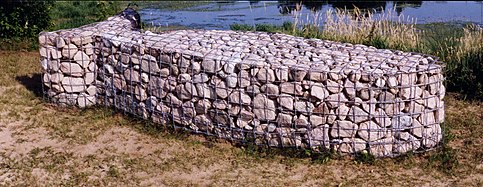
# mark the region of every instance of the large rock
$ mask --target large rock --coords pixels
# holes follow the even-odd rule
[[[255,115],[258,119],[263,121],[270,120],[275,120],[276,116],[275,109],[275,102],[271,100],[266,96],[262,94],[257,94],[253,100],[253,111]]]
[[[369,153],[377,157],[391,156],[393,153],[392,154],[393,149],[394,140],[393,136],[367,143],[369,144]]]
[[[76,63],[75,63],[64,62],[60,63],[60,69],[64,74],[77,77],[82,77],[85,72],[85,71],[80,65]]]
[[[321,100],[323,100],[330,95],[329,94],[329,93],[323,84],[319,83],[315,83],[311,88],[310,94],[315,97]]]
[[[328,148],[329,146],[329,126],[327,125],[322,125],[317,127],[312,129],[312,130],[307,132],[307,137],[309,144],[310,147],[323,147]]]
[[[270,83],[275,81],[275,74],[273,70],[272,69],[262,68],[258,71],[257,76],[257,77],[260,82],[266,83]]]
[[[277,101],[281,107],[282,106],[284,109],[293,110],[294,108],[294,100],[293,96],[286,94],[282,94],[278,96]]]
[[[86,85],[83,78],[73,77],[64,77],[62,81],[62,85],[64,89],[67,93],[71,93],[84,92],[86,88]]]
[[[312,113],[313,109],[314,109],[314,105],[311,103],[307,101],[297,101],[299,102],[295,102],[295,111],[302,113]]]
[[[367,141],[373,141],[378,140],[385,137],[386,135],[386,130],[387,129],[383,128],[376,123],[372,121],[367,121],[360,124],[359,127],[357,134],[364,140]]]
[[[354,137],[358,128],[359,127],[355,124],[349,121],[336,121],[336,122],[332,127],[330,133],[330,135],[334,138],[347,138]]]
[[[284,93],[294,95],[303,95],[303,92],[301,84],[297,82],[292,83],[288,82],[285,82],[280,84],[280,89],[281,93]]]
[[[69,59],[73,59],[78,50],[77,46],[73,44],[67,44],[69,45],[65,46],[64,47],[62,50],[62,56],[65,58]]]
[[[359,138],[343,138],[341,142],[335,144],[335,150],[342,153],[355,153],[360,152],[366,149],[366,146],[367,142]]]
[[[79,51],[74,55],[74,59],[81,67],[86,68],[88,67],[90,62],[91,62],[91,60],[87,54],[86,55],[83,51]]]
[[[54,74],[45,73],[43,76],[43,81],[47,86],[51,84],[57,84],[61,83],[62,79],[63,81],[64,75],[61,73],[52,73]]]
[[[160,73],[161,70],[156,60],[156,58],[150,55],[143,55],[141,62],[141,68],[144,72],[154,74]]]
[[[333,94],[328,96],[325,100],[329,108],[336,108],[343,104],[347,103],[348,99],[346,97],[343,93],[338,93],[340,94]]]
[[[369,120],[369,114],[362,109],[356,106],[352,106],[349,111],[347,115],[350,121],[355,122],[353,123],[358,123]]]
[[[239,91],[233,91],[228,98],[228,101],[231,103],[241,105],[250,105],[251,103],[251,99],[248,95],[243,92]]]

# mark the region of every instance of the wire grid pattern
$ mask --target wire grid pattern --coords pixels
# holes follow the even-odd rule
[[[155,33],[132,30],[128,22],[121,17],[114,17],[107,21],[59,34],[41,33],[41,60],[45,70],[43,79],[44,94],[50,101],[58,104],[85,107],[98,104],[117,109],[160,124],[239,142],[248,142],[275,147],[297,147],[330,149],[349,154],[365,151],[378,157],[392,157],[412,151],[417,152],[434,148],[442,139],[441,125],[444,120],[444,89],[441,65],[435,57],[415,53],[372,48],[367,46],[304,38],[272,33],[201,30],[184,30]],[[101,31],[89,33],[90,38],[73,41],[71,34],[90,32],[94,29]]]

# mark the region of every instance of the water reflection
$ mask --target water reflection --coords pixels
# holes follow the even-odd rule
[[[329,6],[333,8],[352,10],[356,7],[360,9],[363,12],[373,12],[380,13],[384,11],[388,2],[386,1],[345,1],[331,0],[327,1],[313,0],[306,0],[302,1],[298,0],[278,0],[278,4],[279,12],[284,15],[293,13],[295,11],[300,11],[302,5],[306,10],[318,11],[322,10],[325,6]],[[399,16],[403,9],[409,7],[413,8],[420,7],[424,1],[392,1],[395,6],[393,7]],[[259,1],[253,1],[254,3]],[[250,3],[252,4],[251,0]]]
[[[351,11],[357,6],[364,15],[369,12],[381,15],[381,13],[392,12],[389,19],[398,20],[400,15],[417,19],[417,23],[448,22],[446,21],[465,22],[473,22],[479,24],[483,24],[483,5],[481,2],[469,1],[462,2],[448,1],[381,1],[374,2],[364,1],[351,2],[336,0],[328,0],[324,1],[316,0],[282,0],[274,1],[250,0],[248,1],[216,1],[178,10],[171,10],[152,8],[147,8],[140,11],[141,17],[143,22],[159,26],[181,26],[200,29],[229,29],[232,24],[245,24],[249,25],[262,24],[268,24],[281,25],[285,22],[294,20],[294,11],[297,11],[300,20],[305,21],[315,15],[310,11],[317,11],[321,13],[338,8]]]

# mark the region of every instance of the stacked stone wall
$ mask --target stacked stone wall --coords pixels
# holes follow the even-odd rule
[[[44,82],[46,96],[54,102],[64,105],[83,107],[99,104],[112,107],[153,121],[162,125],[171,125],[195,132],[237,141],[254,141],[258,144],[280,147],[319,147],[349,154],[366,151],[379,157],[400,155],[411,151],[418,152],[435,147],[442,139],[441,124],[444,120],[444,92],[442,69],[435,58],[427,55],[314,39],[309,39],[274,33],[205,30],[183,30],[158,33],[145,32],[131,29],[128,21],[119,15],[106,21],[82,28],[50,33],[40,34],[42,63],[45,69]]]

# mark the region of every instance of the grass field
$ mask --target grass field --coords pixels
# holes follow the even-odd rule
[[[220,140],[171,130],[145,122],[136,120],[103,108],[96,108],[83,110],[59,108],[42,101],[41,93],[39,52],[0,51],[0,142],[0,185],[31,186],[49,186],[56,185],[79,186],[107,185],[111,186],[126,185],[162,185],[177,186],[181,185],[252,186],[353,186],[357,185],[430,186],[483,186],[483,106],[481,102],[460,100],[458,95],[450,94],[445,98],[447,114],[445,128],[448,134],[446,143],[438,149],[427,153],[402,156],[392,159],[363,159],[343,158],[336,155],[330,155],[313,158],[306,154],[301,154],[295,151],[285,152],[279,150],[259,149],[249,146],[242,147]]]

